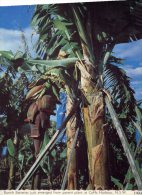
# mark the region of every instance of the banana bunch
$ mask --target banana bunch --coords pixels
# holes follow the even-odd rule
[[[28,110],[27,115],[27,119],[24,121],[27,122],[34,123],[36,114],[38,113],[38,107],[36,103],[37,102],[35,102],[31,104]]]
[[[46,80],[39,80],[33,83],[29,86],[30,90],[26,96],[26,100],[36,100],[40,99],[45,95],[52,96],[52,101],[54,101],[56,103],[60,103],[59,97],[59,93],[60,89],[56,84],[57,83],[53,82],[49,79],[48,80],[44,81]],[[38,84],[40,83],[42,82],[42,84]],[[49,96],[48,99],[49,101]]]
[[[60,89],[56,84],[55,82],[51,81],[51,79],[40,78],[35,82],[31,83],[29,87],[30,89],[26,96],[26,100],[28,101],[28,100],[33,102],[30,106],[27,113],[27,121],[31,123],[34,123],[37,113],[41,112],[45,112],[49,115],[53,115],[55,114],[54,111],[56,107],[56,104],[60,103],[59,97],[59,93]]]
[[[29,121],[33,122],[35,118],[37,112],[46,112],[49,114],[54,114],[54,112],[56,104],[60,103],[59,94],[61,88],[66,90],[70,92],[70,87],[67,88],[70,82],[70,80],[66,72],[63,68],[59,67],[61,68],[56,68],[49,70],[36,81],[32,83],[29,85],[29,89],[30,89],[26,97],[26,100],[30,100],[33,102],[30,107],[27,114],[28,120]]]

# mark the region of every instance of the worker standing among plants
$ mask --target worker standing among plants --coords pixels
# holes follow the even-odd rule
[[[56,104],[56,102],[52,95],[50,95],[44,94],[43,96],[39,98],[34,102],[30,104],[27,114],[27,120],[29,123],[31,132],[30,137],[34,139],[33,140],[35,152],[35,158],[37,158],[40,151],[41,146],[44,138],[44,134],[47,129],[50,128],[50,115],[52,115],[54,114],[53,110],[54,111]],[[41,179],[41,174],[39,169],[35,174],[34,179],[33,177],[32,188],[35,189],[40,189]],[[34,92],[40,88],[41,87],[37,86],[32,89],[32,92],[34,91]],[[26,99],[30,99],[32,94],[29,93]]]

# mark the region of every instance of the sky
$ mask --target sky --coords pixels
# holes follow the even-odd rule
[[[34,55],[33,48],[36,38],[34,30],[32,30],[30,23],[32,16],[34,12],[34,6],[7,6],[3,7],[0,7],[0,50],[10,50],[14,52],[14,53],[18,50],[23,51],[24,49],[24,47],[22,43],[22,32],[24,33],[26,41],[32,54]]]
[[[34,6],[8,6],[6,7],[0,7],[0,50],[13,50],[11,51],[15,52],[18,50],[22,50],[22,52],[24,48],[21,42],[21,31],[23,31],[26,39],[29,46],[29,50],[31,51],[32,55],[34,55],[33,48],[33,46],[37,37],[35,34],[34,30],[31,29],[30,23],[34,10]],[[131,78],[131,84],[136,93],[135,96],[137,100],[142,99],[142,40],[139,40],[139,41],[123,44],[116,45],[113,51],[115,55],[116,56],[124,59],[124,65],[122,65],[122,68],[126,70],[127,75]]]
[[[123,65],[121,67],[125,70],[127,74],[131,79],[131,85],[132,87],[135,91],[136,92],[135,96],[137,100],[138,100],[142,99],[142,40],[138,40],[140,41],[137,41],[125,44],[120,44],[116,45],[113,51],[117,57],[124,59]]]

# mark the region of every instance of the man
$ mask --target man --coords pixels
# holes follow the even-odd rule
[[[35,157],[37,158],[40,151],[40,148],[44,138],[44,134],[47,129],[50,128],[50,115],[55,114],[53,113],[56,103],[55,105],[55,101],[53,101],[53,99],[51,95],[43,95],[42,97],[37,100],[37,101],[32,103],[29,108],[27,114],[27,120],[29,123],[31,132],[30,137],[33,138],[34,145],[35,151]],[[38,170],[33,178],[32,189],[40,189],[41,178],[40,171],[41,170]]]

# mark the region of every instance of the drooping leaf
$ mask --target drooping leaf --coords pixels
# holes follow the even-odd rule
[[[21,170],[23,169],[24,159],[25,158],[23,154],[20,153],[18,156],[19,163]]]
[[[66,58],[68,59],[56,60],[26,60],[24,64],[20,67],[19,66],[19,70],[23,71],[27,70],[25,71],[34,71],[44,73],[51,69],[56,68],[54,67],[59,67],[68,68],[73,67],[78,59],[79,58]]]
[[[11,61],[12,60],[14,60],[14,54],[10,51],[0,51],[0,58],[3,57]]]
[[[108,63],[104,72],[104,78],[105,88],[110,91],[109,92],[112,98],[112,99],[115,103],[115,108],[117,112],[117,113],[121,119],[125,119],[125,125],[129,123],[131,121],[132,123],[132,119],[135,120],[135,113],[136,115],[135,109],[136,101],[134,95],[134,90],[131,88],[130,83],[130,79],[126,74],[124,70],[113,64],[110,64]]]
[[[10,155],[10,156],[14,157],[15,153],[15,147],[13,143],[12,139],[8,139],[7,142],[8,151]]]

